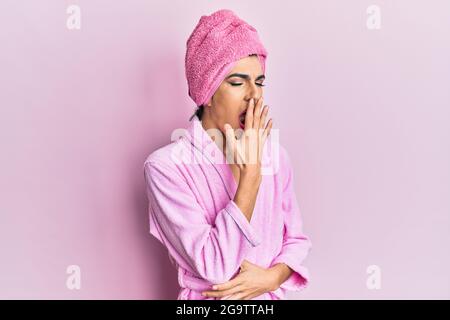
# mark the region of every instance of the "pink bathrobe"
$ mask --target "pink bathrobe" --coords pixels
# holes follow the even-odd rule
[[[181,288],[178,295],[179,300],[217,299],[202,296],[201,292],[211,289],[212,285],[226,282],[238,275],[240,266],[244,259],[261,267],[268,268],[278,263],[286,263],[294,272],[277,290],[265,293],[252,299],[265,300],[285,299],[286,290],[299,291],[308,284],[308,271],[302,264],[311,247],[310,239],[302,233],[302,220],[294,190],[292,166],[285,149],[280,146],[277,156],[278,164],[268,150],[266,141],[263,163],[274,170],[273,174],[263,174],[253,214],[250,223],[233,200],[237,188],[237,184],[221,150],[203,128],[200,120],[195,116],[191,121],[181,138],[153,152],[145,161],[144,168],[149,204],[149,213],[150,233],[160,241],[168,250],[170,260],[178,270],[178,281]]]

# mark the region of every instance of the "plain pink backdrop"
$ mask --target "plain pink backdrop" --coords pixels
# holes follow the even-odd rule
[[[185,42],[201,15],[227,7],[256,27],[268,51],[265,96],[281,139],[293,159],[297,195],[305,223],[305,232],[312,238],[313,248],[306,262],[312,277],[310,288],[302,292],[289,294],[290,299],[337,298],[379,299],[384,298],[450,298],[450,125],[450,2],[446,1],[274,1],[87,1],[33,1],[3,0],[0,4],[0,124],[1,154],[0,179],[0,298],[82,299],[175,299],[178,291],[175,272],[168,259],[166,251],[148,232],[147,204],[142,166],[147,154],[170,141],[170,135],[175,128],[185,127],[195,105],[188,96],[184,70]],[[81,271],[81,290],[69,290],[66,286],[66,267],[79,264]],[[81,7],[81,30],[66,29],[67,8],[71,3]],[[381,30],[368,30],[366,9],[373,3],[381,8]],[[374,264],[381,268],[381,290],[368,290],[366,267]]]

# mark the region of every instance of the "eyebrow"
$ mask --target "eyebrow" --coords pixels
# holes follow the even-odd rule
[[[226,79],[233,77],[238,77],[248,80],[250,79],[250,76],[246,74],[236,73],[234,73],[226,77]],[[255,80],[255,81],[263,79],[265,79],[265,75],[262,75],[258,76]]]

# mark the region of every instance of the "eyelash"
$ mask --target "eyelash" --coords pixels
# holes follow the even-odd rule
[[[242,83],[229,83],[233,86],[238,86],[242,85]],[[255,84],[261,87],[265,86],[265,84],[257,84],[259,83]]]

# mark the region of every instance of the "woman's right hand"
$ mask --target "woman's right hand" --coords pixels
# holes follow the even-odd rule
[[[240,170],[241,176],[245,179],[246,176],[260,179],[261,175],[261,160],[264,146],[268,136],[272,127],[272,118],[265,125],[265,123],[268,112],[268,107],[267,105],[262,108],[263,102],[262,96],[255,105],[254,99],[250,99],[245,118],[245,128],[240,137],[237,140],[233,128],[227,123],[224,127],[226,135],[227,158],[229,162],[236,163]]]

